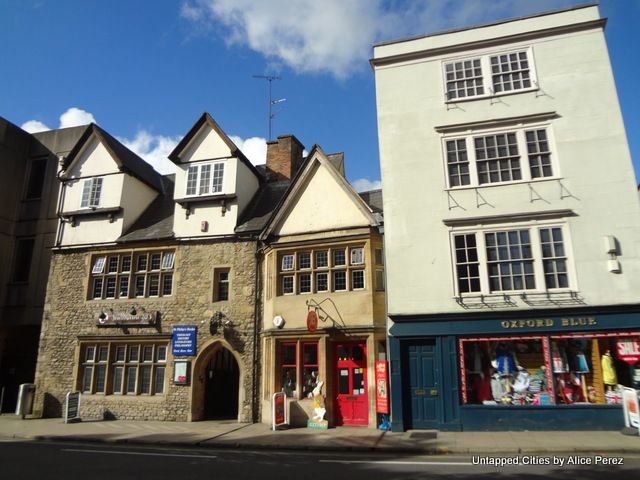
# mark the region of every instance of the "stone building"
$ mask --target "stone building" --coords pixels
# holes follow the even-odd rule
[[[33,382],[36,367],[37,349],[52,247],[54,242],[57,225],[56,209],[59,187],[56,177],[59,155],[67,155],[86,127],[74,127],[30,134],[0,117],[0,163],[4,171],[0,178],[0,190],[3,196],[0,208],[0,278],[0,412],[15,410],[19,384]]]
[[[102,418],[142,419],[190,421],[211,418],[229,418],[247,422],[258,418],[256,328],[257,304],[256,236],[278,199],[263,173],[254,167],[208,114],[202,115],[169,157],[176,165],[176,175],[162,176],[97,125],[90,125],[71,152],[65,157],[59,177],[61,181],[60,222],[50,270],[36,377],[36,415],[60,416],[67,391],[82,391],[82,416]]]

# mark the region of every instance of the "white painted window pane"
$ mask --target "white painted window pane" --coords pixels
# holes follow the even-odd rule
[[[198,190],[199,195],[202,195],[210,193],[209,189],[211,178],[211,164],[207,164],[202,166],[201,164],[200,169],[199,192]]]
[[[106,257],[102,256],[104,257],[99,257],[95,258],[94,263],[92,270],[92,274],[99,274],[103,273],[106,260]]]
[[[91,180],[85,180],[83,183],[83,189],[81,201],[81,206],[82,208],[89,207],[89,202],[91,191]]]
[[[162,265],[161,269],[172,269],[173,267],[174,262],[175,254],[174,252],[165,252],[163,258]]]
[[[224,169],[224,163],[215,163],[214,166],[212,185],[211,193],[217,193],[222,192],[223,181]]]
[[[284,255],[282,258],[282,270],[285,271],[292,270],[294,266],[294,256],[292,255]]]
[[[188,170],[187,178],[186,191],[186,195],[195,195],[197,190],[196,189],[197,184],[198,166],[190,166]]]
[[[352,265],[356,265],[363,264],[364,262],[364,249],[362,248],[354,248],[352,249],[351,250],[351,263]]]

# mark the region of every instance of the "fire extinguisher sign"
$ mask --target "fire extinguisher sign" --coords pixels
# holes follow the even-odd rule
[[[388,382],[387,377],[387,361],[375,361],[376,401],[376,412],[378,413],[389,414]]]

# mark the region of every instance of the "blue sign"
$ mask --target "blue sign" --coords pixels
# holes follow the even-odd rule
[[[173,356],[196,356],[196,342],[197,326],[193,325],[186,325],[184,326],[173,326],[172,335],[172,352]]]

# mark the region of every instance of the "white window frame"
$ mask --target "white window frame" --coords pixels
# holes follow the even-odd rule
[[[441,139],[441,149],[446,188],[452,190],[475,188],[484,188],[512,184],[556,180],[561,178],[556,142],[551,122],[535,122],[491,129],[482,129],[472,130],[462,133],[454,132],[442,134]],[[479,179],[478,164],[475,147],[475,139],[495,135],[503,135],[509,133],[515,133],[521,175],[521,179],[480,183]],[[526,137],[527,131],[545,130],[548,142],[552,175],[532,178],[530,161]],[[447,155],[447,141],[465,140],[470,183],[466,185],[451,185]]]
[[[442,74],[442,90],[444,95],[445,103],[456,103],[501,96],[506,95],[510,95],[538,90],[537,71],[535,65],[533,50],[531,46],[518,46],[500,50],[493,50],[477,52],[472,55],[468,55],[457,57],[450,57],[442,60],[441,70]],[[498,92],[494,92],[490,60],[490,57],[521,52],[526,52],[530,76],[531,86],[513,90]],[[448,99],[446,66],[460,62],[478,60],[479,58],[481,68],[483,93],[477,95]]]
[[[222,161],[214,161],[210,162],[203,162],[189,165],[186,171],[185,180],[185,197],[193,197],[213,195],[220,195],[224,193],[226,176],[227,172],[226,162]],[[218,191],[213,191],[214,185],[216,167],[220,166],[222,170],[222,179],[220,182],[220,187]],[[194,168],[196,173],[195,182],[195,192],[189,194],[189,172]],[[209,177],[205,185],[206,189],[203,191],[203,185],[201,185],[203,169],[209,166],[208,173]]]
[[[94,177],[83,180],[80,204],[80,209],[99,207],[102,195],[103,185],[103,177]]]
[[[476,226],[464,227],[455,227],[450,230],[450,246],[454,293],[456,297],[470,297],[482,295],[512,295],[524,293],[534,294],[551,292],[556,293],[579,291],[576,274],[572,244],[569,226],[565,222],[554,220],[545,221],[541,220],[536,222],[503,224],[481,227]],[[491,290],[489,278],[485,234],[490,233],[514,231],[515,230],[528,230],[531,244],[533,261],[535,289],[503,290]],[[545,279],[540,234],[540,229],[561,228],[566,261],[568,281],[568,287],[547,289]],[[460,293],[457,271],[457,264],[455,244],[455,236],[475,233],[480,281],[480,291]]]

